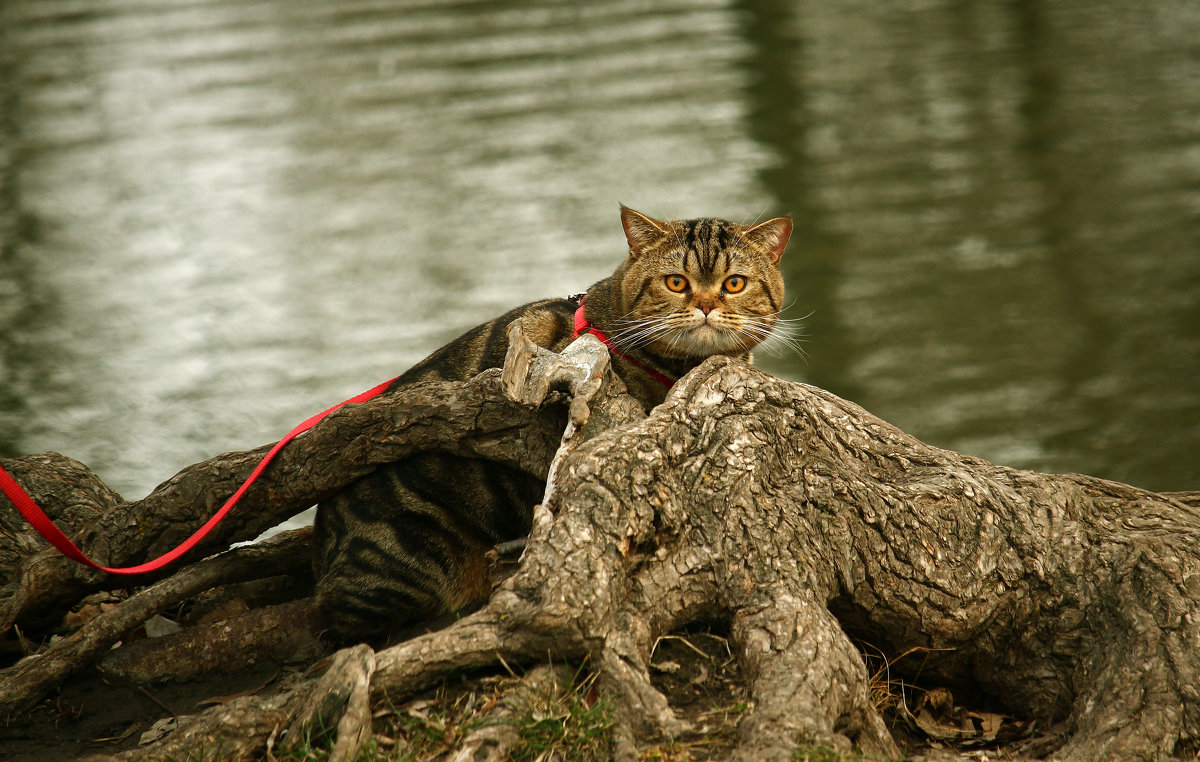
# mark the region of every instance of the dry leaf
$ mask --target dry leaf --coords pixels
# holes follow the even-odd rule
[[[89,604],[79,608],[77,611],[68,612],[63,618],[62,625],[65,629],[71,630],[75,630],[94,619],[101,611],[99,604]]]
[[[917,725],[928,737],[936,739],[957,741],[964,738],[964,733],[959,727],[943,724],[934,719],[928,709],[922,709],[913,717]],[[975,735],[973,729],[971,734]]]
[[[140,728],[142,724],[141,721],[135,721],[121,733],[115,736],[90,739],[94,743],[118,742],[124,740],[130,736]]]
[[[950,689],[943,687],[936,687],[926,692],[923,697],[922,705],[930,708],[935,715],[945,715],[953,711],[954,705],[954,699]]]
[[[977,720],[980,726],[980,732],[983,740],[989,742],[995,740],[1008,717],[1000,714],[988,712],[969,712],[968,717]]]
[[[159,637],[179,631],[181,627],[178,623],[156,614],[145,622],[144,627],[147,637],[152,638]]]
[[[177,724],[177,718],[173,717],[167,717],[159,720],[154,723],[151,728],[142,734],[139,741],[139,745],[147,745],[153,743],[174,730]]]

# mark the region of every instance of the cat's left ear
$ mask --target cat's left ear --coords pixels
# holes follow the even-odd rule
[[[629,247],[630,256],[635,257],[643,252],[648,246],[661,240],[669,234],[668,230],[664,228],[664,224],[621,204],[621,219]]]
[[[743,239],[752,241],[767,251],[773,263],[777,265],[792,234],[793,224],[791,217],[778,217],[766,221],[755,226],[746,231]]]

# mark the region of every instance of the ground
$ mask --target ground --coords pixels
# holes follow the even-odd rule
[[[260,664],[253,668],[186,681],[140,686],[92,669],[70,681],[27,716],[0,728],[0,760],[67,760],[134,749],[144,737],[152,737],[174,714],[187,715],[242,694],[273,691],[323,663],[312,664]],[[663,637],[656,648],[651,668],[655,685],[696,731],[667,743],[647,742],[642,747],[643,759],[676,762],[721,759],[734,745],[738,721],[748,705],[741,673],[723,634],[700,628]],[[895,675],[881,656],[864,646],[864,657],[889,725],[907,755],[938,754],[937,749],[956,750],[960,759],[1017,759],[1028,744],[1029,727],[1003,715],[957,707],[945,686],[928,692]],[[467,733],[479,726],[483,711],[523,684],[520,665],[511,672],[464,674],[395,707],[376,706],[375,744],[366,760],[434,760],[446,758]],[[562,695],[537,694],[525,698],[512,718],[525,736],[514,755],[557,749],[567,759],[607,758],[606,704],[593,688],[585,665],[563,665],[575,688]],[[828,762],[844,759],[825,749],[799,749],[795,759]],[[319,740],[297,754],[283,759],[323,759]],[[909,654],[902,658],[915,662],[920,654]]]
[[[140,687],[120,679],[108,679],[94,668],[69,681],[26,716],[0,728],[0,760],[52,761],[71,760],[102,752],[112,752],[136,747],[139,741],[158,721],[176,714],[188,714],[237,694],[267,689],[281,678],[280,665],[266,665],[247,671],[206,677],[202,680]]]

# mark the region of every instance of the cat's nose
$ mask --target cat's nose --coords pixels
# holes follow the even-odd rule
[[[709,299],[703,299],[698,301],[697,305],[700,310],[706,315],[710,314],[709,313],[715,306],[713,301]]]

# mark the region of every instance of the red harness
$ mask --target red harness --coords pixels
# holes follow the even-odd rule
[[[586,317],[584,303],[581,297],[579,307],[575,313],[574,320],[574,333],[572,338],[576,338],[585,333],[590,333],[605,345],[611,353],[623,359],[646,373],[668,389],[673,387],[675,380],[645,366],[619,350],[611,341],[604,332],[589,323]]]

